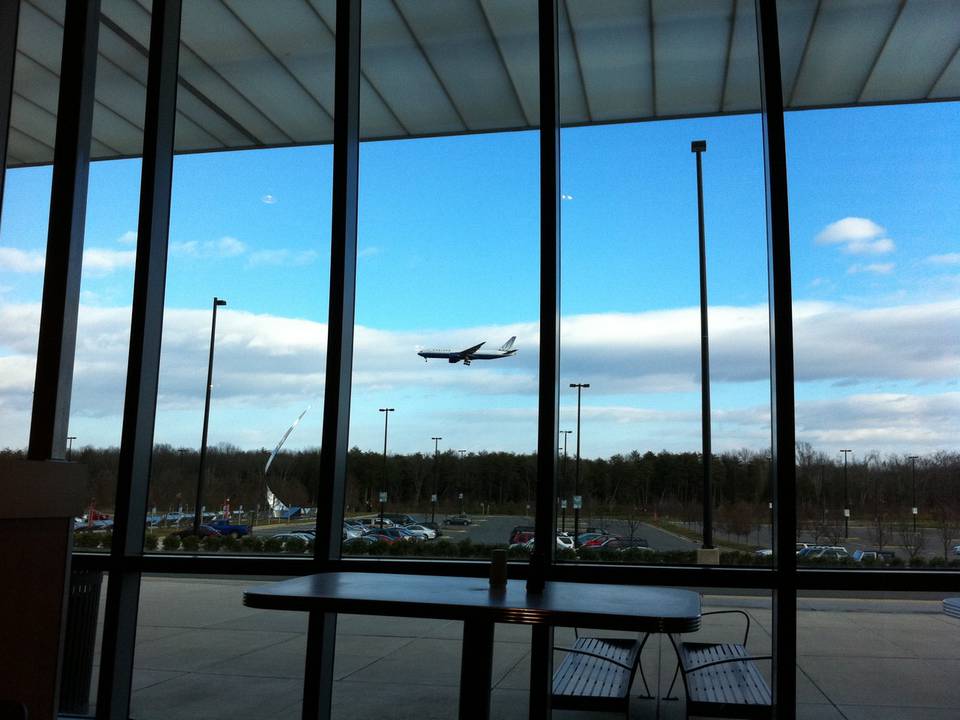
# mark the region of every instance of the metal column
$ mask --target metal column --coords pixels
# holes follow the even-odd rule
[[[7,150],[16,56],[20,0],[0,0],[0,213],[2,213],[4,191],[5,171],[7,164]]]
[[[50,209],[37,360],[28,455],[31,460],[64,459],[69,420],[82,262],[100,9],[100,0],[66,3]]]
[[[559,385],[560,241],[560,126],[559,103],[558,13],[556,0],[539,0],[540,168],[540,334],[537,481],[535,525],[537,539],[529,570],[535,582],[551,575],[555,551],[555,504],[556,488]],[[546,627],[540,632],[533,629],[529,716],[546,720],[551,714],[553,637],[552,628]]]
[[[164,303],[173,163],[181,0],[155,0],[152,8],[137,243],[132,304],[130,342],[116,496],[116,508],[105,613],[96,716],[103,719],[126,720],[129,715],[141,573],[127,561],[142,555],[153,447]]]
[[[797,573],[794,546],[796,538],[795,423],[791,271],[786,158],[777,10],[775,1],[756,0],[757,37],[759,46],[768,251],[768,273],[770,308],[770,340],[773,498],[775,514],[773,547],[777,562],[773,600],[773,697],[776,718],[793,719],[796,714],[796,645]]]
[[[356,282],[359,154],[359,102],[361,1],[337,0],[336,47],[330,290],[325,389],[314,571],[320,571],[340,557],[350,413]],[[331,712],[334,652],[336,635],[336,613],[311,612],[309,619],[302,713],[304,718],[328,718]]]

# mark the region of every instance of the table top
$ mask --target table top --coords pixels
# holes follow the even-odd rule
[[[549,581],[542,593],[526,593],[524,580],[509,580],[506,589],[491,589],[486,578],[350,572],[330,572],[296,578],[251,588],[244,592],[243,602],[246,606],[267,609],[403,616],[459,620],[481,620],[506,623],[540,624],[635,631],[683,633],[699,629],[701,608],[699,595],[693,591],[656,587],[577,583]]]

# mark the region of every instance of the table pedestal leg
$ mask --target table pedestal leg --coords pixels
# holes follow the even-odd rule
[[[487,720],[490,716],[490,697],[492,678],[494,623],[486,620],[465,620],[464,624],[461,663],[459,714],[460,720]]]
[[[529,707],[529,720],[550,720],[552,709],[553,644],[553,627],[549,625],[535,624],[532,628],[531,665]]]

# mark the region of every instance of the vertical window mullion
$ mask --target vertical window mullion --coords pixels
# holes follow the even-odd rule
[[[65,15],[47,246],[44,273],[41,314],[28,455],[31,460],[64,459],[70,410],[84,236],[100,11],[100,0],[85,2],[67,2]]]
[[[540,161],[540,299],[538,439],[535,526],[537,540],[528,571],[536,582],[552,574],[555,553],[554,518],[558,437],[560,272],[560,121],[559,94],[558,14],[557,0],[539,0],[539,17]],[[552,627],[535,625],[533,629],[530,683],[530,703],[529,714],[531,718],[549,718],[551,713],[553,634]]]
[[[326,569],[340,558],[350,414],[356,287],[359,151],[360,28],[362,4],[359,0],[336,0],[335,90],[330,288],[322,442],[318,483],[318,507],[314,564],[316,570]],[[336,622],[336,613],[311,612],[309,616],[302,713],[304,718],[329,717],[331,711]]]
[[[129,716],[141,573],[128,561],[142,556],[154,435],[164,303],[173,163],[181,5],[181,0],[154,0],[152,10],[141,173],[140,199],[130,336],[112,542],[97,702],[97,717],[125,719]]]
[[[18,32],[18,20],[20,0],[0,0],[0,214],[2,214],[4,187],[7,163],[7,151],[9,135],[9,127]]]
[[[777,7],[773,0],[756,0],[757,33],[759,46],[766,203],[770,316],[770,334],[773,501],[775,508],[773,547],[776,560],[773,616],[774,622],[773,645],[774,650],[773,679],[774,704],[777,718],[794,718],[796,713],[796,646],[797,572],[794,545],[796,534],[795,457],[795,427],[792,302],[789,225],[784,122]]]

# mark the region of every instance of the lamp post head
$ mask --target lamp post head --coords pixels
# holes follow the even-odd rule
[[[228,305],[226,300],[215,297],[214,300],[214,305],[217,306],[224,306]]]
[[[705,152],[707,148],[705,140],[697,140],[691,142],[691,152],[697,153]]]
[[[379,411],[387,413],[387,412],[391,412],[395,411],[395,408],[379,408]]]
[[[589,388],[591,384],[587,383],[570,383],[569,386],[571,388]]]

